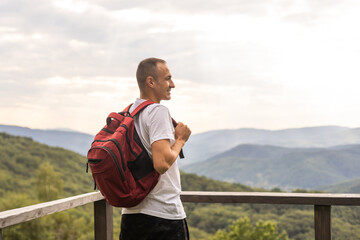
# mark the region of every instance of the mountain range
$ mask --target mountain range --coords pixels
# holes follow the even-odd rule
[[[242,144],[230,150],[212,157],[205,161],[183,166],[184,172],[190,172],[220,180],[232,182],[238,182],[255,187],[263,187],[268,189],[277,187],[287,190],[292,190],[297,188],[310,189],[315,189],[321,186],[329,185],[357,178],[360,178],[360,145],[347,145],[339,147],[323,148],[289,148],[265,145],[258,145]]]
[[[204,161],[216,155],[231,149],[241,144],[246,144],[267,145],[292,148],[312,148],[317,147],[324,148],[337,146],[341,145],[360,144],[360,128],[351,128],[335,126],[322,126],[318,127],[297,128],[278,130],[269,130],[245,128],[230,130],[221,130],[205,132],[191,136],[184,149],[187,158],[180,162],[180,166],[183,166],[197,162]]]
[[[311,189],[322,187],[326,189],[326,186],[352,180],[360,177],[357,173],[360,157],[359,149],[360,139],[360,128],[350,128],[334,126],[299,128],[279,130],[268,130],[244,128],[233,130],[216,130],[192,135],[184,148],[185,158],[178,161],[180,168],[184,171],[206,176],[215,179],[241,183],[269,189],[275,187],[286,189],[302,188]],[[52,146],[60,147],[74,151],[85,156],[93,139],[93,135],[67,130],[45,130],[33,129],[15,126],[0,125],[0,132],[5,132],[13,135],[30,137],[36,141]]]
[[[17,136],[29,137],[38,142],[43,143],[50,146],[59,147],[73,151],[82,155],[86,155],[89,148],[94,137],[92,135],[75,131],[68,129],[53,129],[49,130],[33,129],[24,127],[16,126],[4,125],[0,125],[0,132],[4,132],[12,135]]]
[[[356,179],[347,180],[347,181],[319,187],[317,189],[321,191],[333,193],[360,193],[360,178],[356,178]]]
[[[5,133],[0,133],[0,211],[31,205],[41,202],[39,191],[43,189],[58,193],[56,198],[62,198],[93,191],[93,182],[90,173],[85,172],[85,157],[65,149],[57,147],[50,147],[26,137],[13,136]],[[263,204],[206,204],[184,203],[190,229],[191,239],[196,240],[210,239],[219,229],[228,229],[233,222],[239,219],[248,218],[253,225],[257,222],[263,226],[269,221],[277,225],[279,232],[287,231],[290,239],[298,240],[314,238],[314,211],[312,206],[290,205],[286,206]],[[38,220],[5,228],[2,232],[5,239],[11,240],[28,239],[48,239],[52,238],[61,239],[94,239],[93,232],[94,220],[92,203],[87,205],[45,217]],[[266,191],[263,189],[256,189],[240,184],[222,182],[193,174],[181,172],[182,187],[184,191],[210,191],[255,192]],[[358,227],[360,211],[358,208],[344,207],[339,208],[335,206],[331,216],[336,219],[332,224],[334,239],[359,239],[360,231]],[[113,216],[114,226],[120,226],[121,208],[113,208]],[[114,227],[113,239],[118,238],[120,227]],[[60,179],[63,184],[58,185]],[[261,227],[261,231],[268,230]],[[47,186],[40,189],[39,186]],[[273,150],[270,146],[269,151]]]

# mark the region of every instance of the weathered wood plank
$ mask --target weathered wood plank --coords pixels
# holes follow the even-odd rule
[[[94,202],[94,224],[95,236],[95,240],[113,240],[113,209],[105,200],[101,200],[101,201]]]
[[[93,193],[88,193],[80,195],[67,198],[39,204],[34,205],[16,209],[0,212],[0,228],[3,228],[17,224],[31,220],[44,216],[76,207],[81,206],[86,204],[104,199],[100,192],[91,192]]]
[[[181,200],[186,202],[223,203],[241,203],[264,204],[286,204],[309,205],[315,205],[315,228],[317,228],[318,239],[331,239],[331,205],[360,206],[360,194],[331,194],[309,193],[283,193],[261,192],[201,192],[190,191],[181,193]],[[95,232],[105,231],[106,238],[99,239],[112,239],[112,227],[112,223],[109,219],[112,214],[112,208],[103,200],[103,196],[98,192],[93,192],[68,198],[7,211],[0,213],[0,240],[1,240],[1,229],[13,225],[38,218],[47,215],[83,205],[88,203],[95,202],[94,211],[99,211],[96,213],[98,219],[95,228]]]
[[[314,218],[315,236],[315,240],[331,240],[331,234],[332,236],[331,229],[331,206],[321,205],[315,205],[314,208]]]
[[[191,202],[214,203],[244,203],[267,204],[285,204],[308,205],[349,205],[360,206],[360,194],[337,194],[315,193],[284,193],[262,192],[204,192],[190,191],[186,191],[181,193],[181,198],[183,202]]]

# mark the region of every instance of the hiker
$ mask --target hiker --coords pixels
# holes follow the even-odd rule
[[[168,108],[159,103],[163,100],[171,100],[171,91],[175,86],[170,72],[164,60],[156,58],[149,58],[140,62],[137,69],[136,76],[140,92],[140,96],[130,108],[130,112],[143,102],[149,100],[155,102],[147,107],[134,117],[135,127],[142,143],[153,162],[154,169],[160,174],[159,182],[141,203],[134,207],[122,209],[122,216],[120,240],[163,240],[185,240],[189,239],[189,234],[186,219],[186,215],[180,197],[181,189],[179,169],[177,163],[177,159],[181,150],[191,133],[190,129],[186,125],[181,122],[174,128]]]

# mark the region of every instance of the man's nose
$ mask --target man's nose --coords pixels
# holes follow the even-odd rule
[[[175,85],[172,79],[170,82],[170,88],[175,88]]]

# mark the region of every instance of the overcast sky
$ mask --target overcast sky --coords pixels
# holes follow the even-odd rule
[[[89,133],[96,133],[105,123],[106,115],[112,111],[120,111],[138,96],[135,73],[138,62],[147,57],[159,57],[167,61],[176,86],[172,93],[172,101],[162,103],[168,106],[173,117],[188,124],[195,133],[217,129],[233,129],[245,127],[269,129],[331,125],[350,127],[360,127],[360,99],[359,95],[360,75],[360,2],[356,0],[250,0],[215,0],[149,1],[95,0],[91,1],[21,0],[1,0],[0,8],[0,124],[18,125],[33,128],[68,128]]]

